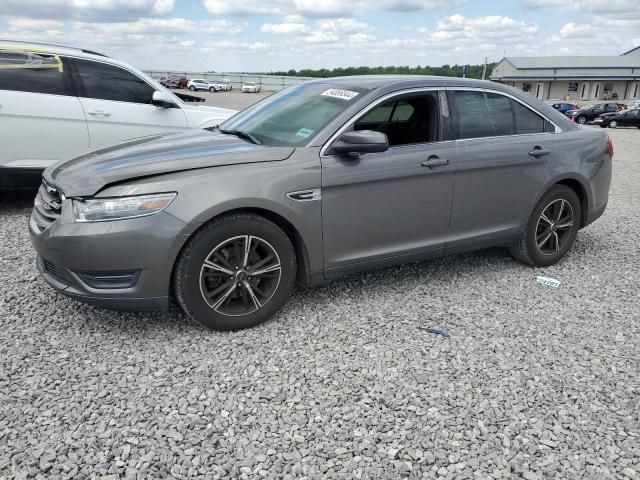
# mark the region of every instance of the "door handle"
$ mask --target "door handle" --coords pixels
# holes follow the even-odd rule
[[[421,166],[427,167],[431,169],[434,169],[441,166],[449,165],[450,161],[446,159],[441,158],[436,155],[431,155],[426,161],[422,162]]]
[[[92,110],[87,112],[93,116],[102,116],[109,117],[112,115],[108,112],[107,112],[99,110]]]
[[[537,158],[538,158],[542,156],[548,155],[552,153],[550,150],[544,149],[538,146],[535,146],[528,154]]]

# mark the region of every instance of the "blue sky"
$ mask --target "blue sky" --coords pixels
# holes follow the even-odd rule
[[[364,0],[0,0],[0,38],[41,41],[73,45],[100,51],[145,69],[176,69],[188,71],[261,71],[365,65],[429,65],[481,63],[486,56],[495,62],[505,55],[615,55],[640,44],[640,0]]]

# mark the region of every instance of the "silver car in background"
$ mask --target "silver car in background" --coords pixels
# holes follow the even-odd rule
[[[569,251],[579,230],[601,216],[608,202],[613,149],[605,131],[576,125],[547,105],[520,91],[495,83],[454,78],[395,76],[365,76],[316,80],[281,91],[244,110],[216,128],[144,138],[82,156],[47,169],[30,220],[31,237],[38,254],[37,266],[48,283],[66,295],[95,305],[124,309],[163,309],[173,297],[190,316],[211,329],[241,329],[265,321],[285,303],[296,280],[306,286],[354,272],[496,246],[508,247],[514,258],[536,267],[556,264]]]

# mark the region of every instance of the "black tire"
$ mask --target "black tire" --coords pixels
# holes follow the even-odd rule
[[[209,90],[209,92],[213,93],[217,91],[215,88],[216,87],[210,87]]]
[[[606,128],[608,126],[605,124],[600,124],[601,129],[602,128]]]
[[[582,115],[581,115],[576,118],[577,123],[581,124],[585,124],[587,120],[586,116]]]
[[[192,86],[189,87],[190,92],[191,91],[195,91],[196,89],[196,87],[192,85]]]
[[[175,268],[173,281],[175,297],[185,312],[202,325],[212,330],[239,330],[257,325],[267,320],[280,309],[290,296],[296,278],[296,257],[294,248],[288,236],[276,225],[263,217],[249,213],[238,213],[223,216],[212,221],[196,232],[189,240],[180,255]],[[260,270],[260,252],[275,252],[270,269],[279,261],[279,278],[275,279],[274,271],[255,277],[251,277],[251,267],[237,269],[236,261],[239,257],[233,255],[241,250],[226,246],[238,240],[254,246],[250,254],[259,259],[253,264]],[[211,260],[218,266],[236,271],[233,277],[205,266],[205,260]],[[221,304],[216,301],[227,295]],[[220,254],[226,258],[219,262]],[[221,289],[219,296],[212,295]],[[213,257],[214,251],[218,253],[218,257]],[[249,257],[243,250],[242,256]],[[209,302],[216,302],[213,306]]]
[[[514,258],[524,263],[536,266],[550,266],[562,259],[570,249],[579,230],[582,217],[582,213],[580,201],[575,191],[564,185],[556,185],[546,192],[536,205],[525,227],[524,233],[521,239],[509,247],[509,251]],[[553,206],[559,213],[561,204],[566,210],[567,203],[571,208],[571,226],[560,231],[559,227],[568,223],[567,213],[560,213],[560,219],[544,215],[552,221],[546,231],[547,222],[542,219],[542,213],[549,213],[547,209]],[[545,240],[549,231],[551,235],[540,248],[538,243]]]

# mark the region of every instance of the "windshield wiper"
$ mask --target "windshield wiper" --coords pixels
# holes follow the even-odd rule
[[[263,142],[250,133],[233,129],[221,129],[218,127],[216,127],[217,130],[224,134],[232,135],[248,140],[253,143],[260,146]]]

